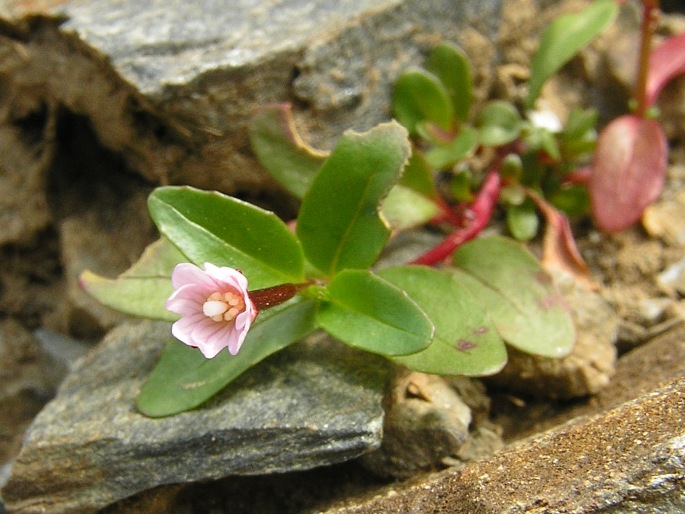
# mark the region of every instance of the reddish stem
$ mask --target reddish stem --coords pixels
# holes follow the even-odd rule
[[[591,177],[592,171],[591,166],[585,166],[576,169],[568,173],[563,176],[563,180],[564,184],[570,184],[586,186],[588,185]]]
[[[313,281],[296,284],[289,283],[281,284],[268,288],[253,290],[248,292],[250,298],[255,307],[259,310],[261,310],[276,306],[292,298],[302,290],[312,285]]]
[[[491,217],[501,189],[501,178],[496,169],[491,169],[488,173],[484,182],[474,201],[465,213],[466,225],[449,235],[439,244],[414,260],[411,264],[432,265],[442,262],[447,258],[461,245],[477,236],[487,225]]]
[[[644,118],[648,108],[647,87],[650,57],[652,42],[652,37],[658,18],[660,4],[659,0],[643,0],[643,12],[641,34],[640,49],[637,74],[634,93],[636,104],[635,115],[641,118]]]

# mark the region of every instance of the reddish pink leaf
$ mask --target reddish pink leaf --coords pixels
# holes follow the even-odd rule
[[[675,77],[685,73],[685,33],[667,39],[651,53],[650,60],[647,83],[647,105],[653,106],[664,86]]]
[[[626,115],[616,119],[606,126],[599,137],[592,165],[592,173],[589,185],[593,216],[598,227],[606,231],[620,231],[630,226],[640,218],[644,209],[658,197],[662,189],[667,165],[668,148],[666,138],[661,127],[655,120],[643,119],[633,115]]]

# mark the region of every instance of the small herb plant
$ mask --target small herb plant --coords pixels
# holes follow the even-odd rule
[[[571,316],[547,272],[519,242],[500,236],[477,237],[490,222],[498,202],[506,207],[508,225],[515,236],[526,240],[537,232],[536,207],[548,218],[544,257],[584,266],[574,247],[564,212],[582,214],[590,203],[600,228],[616,229],[612,221],[638,209],[633,195],[619,207],[605,205],[607,179],[623,185],[631,192],[663,180],[666,145],[641,145],[642,135],[664,141],[660,126],[647,116],[663,84],[685,68],[682,46],[667,42],[648,66],[640,69],[651,80],[634,113],[610,124],[595,142],[595,113],[576,110],[561,128],[524,120],[514,106],[495,100],[475,114],[471,112],[471,77],[467,58],[457,47],[442,43],[431,53],[424,69],[412,68],[401,75],[395,87],[393,103],[394,120],[363,133],[345,132],[330,153],[313,150],[297,134],[288,105],[264,106],[252,120],[250,132],[253,147],[262,164],[301,204],[297,220],[289,225],[267,210],[219,193],[175,186],[158,188],[149,196],[149,211],[163,237],[148,248],[135,265],[114,280],[85,271],[80,280],[85,290],[104,304],[131,315],[173,322],[173,336],[137,399],[137,408],[147,416],[166,416],[197,407],[259,361],[320,329],[351,347],[381,355],[402,366],[427,373],[476,376],[496,373],[506,362],[505,343],[529,353],[558,358],[570,352],[575,338]],[[619,6],[612,0],[599,0],[584,12],[559,18],[545,31],[532,66],[526,109],[531,109],[544,81],[611,22]],[[408,264],[383,268],[377,261],[392,234],[431,223],[452,226],[445,240]],[[467,166],[472,156],[489,152],[492,157],[483,170]],[[645,1],[645,21],[651,30],[643,32],[643,40],[650,39],[654,6]],[[435,183],[440,172],[448,175],[449,195]],[[628,133],[628,144],[615,145],[615,138]]]

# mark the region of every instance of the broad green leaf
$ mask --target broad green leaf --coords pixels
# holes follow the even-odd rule
[[[435,202],[409,188],[397,184],[390,192],[383,202],[382,211],[383,218],[385,219],[393,230],[402,231],[422,225],[428,222],[432,219],[441,211]]]
[[[411,67],[400,76],[395,84],[392,101],[394,117],[413,134],[416,134],[416,125],[420,122],[427,121],[435,124],[445,130],[450,130],[453,121],[454,111],[448,91],[438,77],[427,71],[416,67]]]
[[[478,145],[478,131],[470,127],[464,127],[456,137],[449,143],[445,145],[435,146],[426,152],[426,159],[430,165],[436,169],[444,169],[453,165],[461,160],[471,156]]]
[[[181,262],[186,262],[187,258],[166,240],[162,238],[148,246],[138,261],[130,268],[115,279],[109,279],[98,275],[88,270],[84,271],[79,278],[79,284],[86,292],[102,304],[126,314],[146,318],[173,321],[177,319],[177,315],[165,309],[164,304],[173,291],[170,277],[175,265]]]
[[[518,205],[510,205],[507,209],[507,225],[512,235],[517,239],[523,241],[527,241],[534,237],[537,233],[539,225],[539,220],[534,205],[531,201],[526,201]]]
[[[481,145],[488,146],[500,146],[513,141],[519,136],[522,126],[522,121],[518,112],[512,105],[504,101],[496,100],[488,103],[483,108],[478,114],[475,121],[476,126],[479,130],[479,141]]]
[[[346,132],[340,139],[313,182],[302,203],[297,224],[297,232],[306,256],[310,263],[329,276],[345,268],[368,268],[376,259],[385,245],[391,230],[379,215],[380,203],[398,180],[411,151],[406,130],[395,122],[380,125],[364,133]]]
[[[507,356],[504,344],[486,310],[478,304],[467,288],[457,282],[444,272],[421,266],[406,266],[393,268],[382,271],[380,275],[391,283],[405,291],[424,310],[435,326],[435,332],[432,344],[422,351],[410,355],[393,357],[394,362],[414,370],[432,374],[451,375],[467,375],[472,376],[494,374],[506,364]]]
[[[520,244],[502,237],[489,237],[476,239],[462,246],[454,253],[453,260],[456,267],[452,272],[458,282],[468,288],[481,305],[487,308],[499,333],[506,342],[524,352],[550,357],[561,357],[569,353],[575,341],[575,331],[571,316],[563,298],[550,277],[541,267],[534,257]]]
[[[301,200],[304,196],[326,157],[327,153],[319,151],[307,145],[298,134],[292,116],[291,106],[287,104],[268,105],[259,110],[252,119],[249,127],[250,139],[254,150],[260,162],[273,177],[286,189]]]
[[[207,359],[197,350],[175,340],[169,343],[163,352],[160,360],[140,392],[136,404],[139,411],[150,417],[161,417],[176,414],[197,407],[216,394],[244,372],[268,356],[303,338],[315,329],[315,301],[297,297],[279,306],[260,312],[238,354],[234,357],[224,350],[212,359]]]
[[[447,90],[453,106],[455,115],[458,120],[463,122],[467,121],[472,99],[472,78],[469,61],[462,49],[450,42],[441,42],[432,51],[426,63],[426,69],[438,77]]]
[[[341,341],[355,348],[387,356],[404,355],[420,351],[430,345],[433,334],[433,325],[421,308],[401,290],[368,271],[360,270],[347,270],[336,275],[327,288],[327,301],[322,302],[317,313],[317,320],[322,328]]]
[[[242,201],[216,192],[203,191],[189,187],[168,186],[156,189],[147,200],[151,215],[161,233],[194,263],[200,266],[207,262],[220,266],[227,266],[240,269],[249,281],[250,289],[262,288],[286,282],[300,282],[303,278],[304,259],[300,244],[284,223],[274,214]]]
[[[531,60],[531,73],[529,83],[529,89],[525,104],[527,108],[532,107],[540,92],[546,80],[563,66],[580,50],[590,42],[612,23],[618,11],[618,2],[614,0],[597,0],[581,12],[564,15],[553,21],[542,34],[538,49]]]

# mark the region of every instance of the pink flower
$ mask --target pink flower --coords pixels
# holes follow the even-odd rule
[[[199,348],[205,357],[213,358],[226,346],[232,355],[237,354],[258,312],[248,294],[246,277],[239,271],[228,267],[218,267],[209,263],[204,264],[205,271],[191,263],[181,263],[174,268],[171,279],[175,291],[165,303],[167,309],[183,316],[172,325],[172,333],[177,339],[190,346]]]

